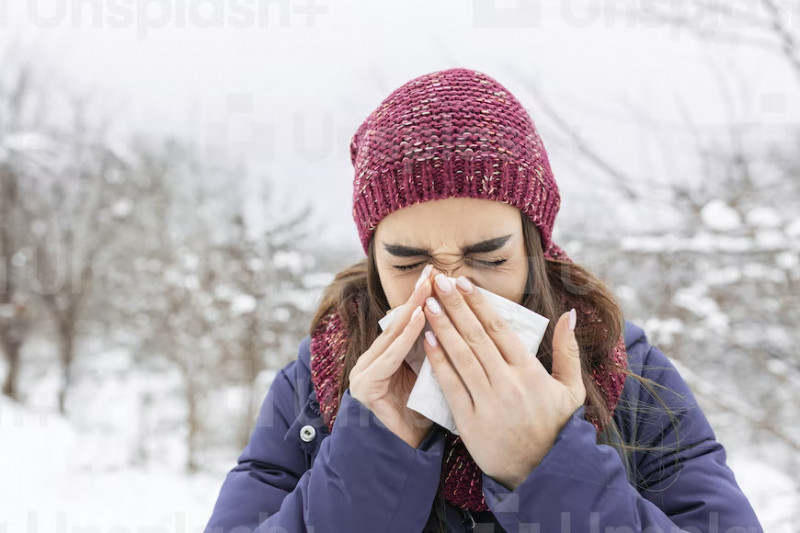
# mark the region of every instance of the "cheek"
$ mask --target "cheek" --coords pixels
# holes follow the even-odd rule
[[[521,305],[525,295],[525,291],[527,283],[528,276],[528,272],[527,263],[523,263],[522,269],[520,270],[519,274],[515,277],[516,285],[514,292],[515,292],[515,301]]]
[[[413,291],[413,282],[410,282],[405,279],[381,275],[381,285],[390,308],[393,309],[405,303]]]
[[[385,290],[390,309],[393,309],[403,304],[407,300],[407,296],[404,300],[401,293],[393,292],[386,292],[386,288]]]
[[[496,283],[481,286],[485,289],[506,299],[519,303],[522,297],[520,293],[523,291],[518,290],[517,285],[508,281],[504,283]]]
[[[524,293],[527,280],[527,269],[523,263],[521,270],[515,270],[507,272],[506,275],[498,276],[487,276],[482,280],[479,281],[479,285],[483,288],[514,302],[521,304],[524,297]]]
[[[519,268],[515,272],[513,279],[513,287],[511,291],[514,297],[508,298],[521,304],[525,296],[525,292],[528,276],[528,268],[527,261],[521,260]]]

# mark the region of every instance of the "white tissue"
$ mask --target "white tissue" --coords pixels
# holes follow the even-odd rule
[[[425,355],[423,344],[425,331],[433,330],[426,321],[423,330],[405,359],[408,364],[417,375],[417,379],[408,399],[407,407],[421,414],[457,435],[457,431],[455,421],[444,394]],[[475,288],[491,303],[499,315],[506,321],[528,349],[531,357],[535,357],[547,327],[549,320],[519,304],[476,286]],[[380,329],[385,330],[391,322],[395,308],[379,321]],[[455,278],[448,278],[454,283]]]

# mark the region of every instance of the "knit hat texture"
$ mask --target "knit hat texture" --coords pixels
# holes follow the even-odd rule
[[[549,248],[554,221],[560,205],[560,196],[543,143],[528,112],[506,88],[485,73],[465,68],[453,68],[421,76],[406,83],[391,93],[363,122],[352,137],[350,148],[351,160],[355,169],[352,212],[365,254],[372,235],[380,220],[395,210],[421,202],[452,197],[482,198],[500,201],[516,207],[531,219],[540,232],[543,251]]]

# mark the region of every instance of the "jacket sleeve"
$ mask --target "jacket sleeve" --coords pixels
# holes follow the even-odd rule
[[[280,371],[271,385],[248,444],[224,482],[205,533],[266,533],[305,532],[309,533],[367,531],[396,532],[421,531],[426,523],[439,481],[445,436],[433,427],[419,447],[413,448],[383,425],[371,411],[345,391],[333,429],[321,442],[313,466],[307,469],[304,453],[288,433],[302,405],[298,400],[311,389],[309,371],[302,363],[295,361]]]
[[[646,446],[659,448],[633,454],[636,473],[632,484],[620,455],[612,446],[597,443],[596,428],[584,418],[585,406],[578,408],[562,429],[550,451],[522,484],[512,492],[484,474],[484,494],[488,505],[503,527],[509,531],[563,531],[607,531],[642,531],[656,533],[678,531],[764,533],[749,502],[738,486],[733,473],[726,463],[726,451],[719,442],[688,386],[665,355],[645,342],[642,369],[634,368],[635,362],[628,359],[632,370],[668,388],[657,387],[658,394],[676,415],[677,421],[674,425],[656,399],[633,378],[628,377],[616,416],[622,434]]]

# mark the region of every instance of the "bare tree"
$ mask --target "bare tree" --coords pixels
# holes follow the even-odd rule
[[[185,468],[192,472],[202,465],[200,457],[209,439],[238,447],[249,437],[256,409],[264,394],[264,377],[294,354],[313,310],[302,306],[303,278],[312,265],[311,258],[295,251],[296,243],[303,238],[307,208],[282,220],[276,217],[262,234],[251,234],[241,213],[243,193],[231,182],[232,176],[241,176],[244,172],[232,165],[218,164],[190,144],[174,140],[167,142],[142,142],[133,147],[134,171],[127,183],[138,183],[138,189],[128,191],[135,207],[125,237],[118,238],[113,255],[131,266],[122,285],[115,285],[112,306],[120,317],[120,325],[134,330],[142,342],[135,348],[137,365],[141,370],[162,368],[159,361],[167,361],[180,377],[187,453]],[[219,431],[221,423],[231,431]]]
[[[12,166],[4,163],[0,163],[0,258],[2,262],[0,273],[0,281],[2,285],[0,292],[0,346],[7,364],[7,370],[2,387],[2,394],[19,401],[17,384],[21,363],[21,348],[27,336],[29,321],[27,298],[12,275],[14,270],[13,259],[21,247],[20,224],[17,206],[18,197],[17,186],[17,177]]]
[[[795,2],[779,2],[775,0],[757,0],[745,3],[739,2],[732,3],[724,0],[644,0],[637,3],[637,8],[630,13],[647,20],[665,23],[681,29],[685,29],[701,39],[711,42],[750,46],[784,59],[800,84],[800,35],[797,30],[797,24],[791,24],[792,17],[800,16],[800,10]]]
[[[294,357],[297,343],[305,334],[313,309],[299,301],[297,294],[313,293],[314,287],[305,286],[304,277],[314,266],[314,258],[297,250],[296,244],[308,236],[306,220],[311,210],[306,207],[283,220],[276,220],[261,235],[249,236],[242,217],[234,219],[237,235],[223,248],[231,266],[231,282],[238,294],[238,304],[234,304],[240,325],[239,341],[233,346],[227,345],[228,359],[222,361],[229,369],[224,373],[246,390],[243,416],[237,441],[239,447],[246,445],[264,392],[259,386],[259,377],[266,371],[283,366],[289,359]],[[238,369],[230,368],[231,361],[236,361]]]
[[[59,412],[65,413],[68,392],[74,380],[73,367],[80,322],[84,319],[84,305],[91,290],[95,273],[95,261],[114,236],[116,219],[112,211],[116,194],[110,176],[121,171],[124,164],[111,149],[102,143],[106,132],[86,123],[84,107],[76,102],[75,124],[70,130],[52,136],[51,159],[31,174],[31,181],[38,184],[37,190],[31,193],[36,219],[46,226],[47,230],[32,240],[33,288],[55,324],[62,375],[58,396]]]
[[[32,295],[26,281],[26,258],[29,251],[30,239],[42,229],[30,211],[28,182],[25,174],[33,166],[38,150],[46,145],[46,139],[37,133],[43,127],[48,101],[40,70],[14,50],[6,50],[2,61],[4,68],[0,76],[0,345],[7,367],[1,393],[19,402],[21,395],[18,379],[22,363],[22,348],[30,332],[33,320]]]

